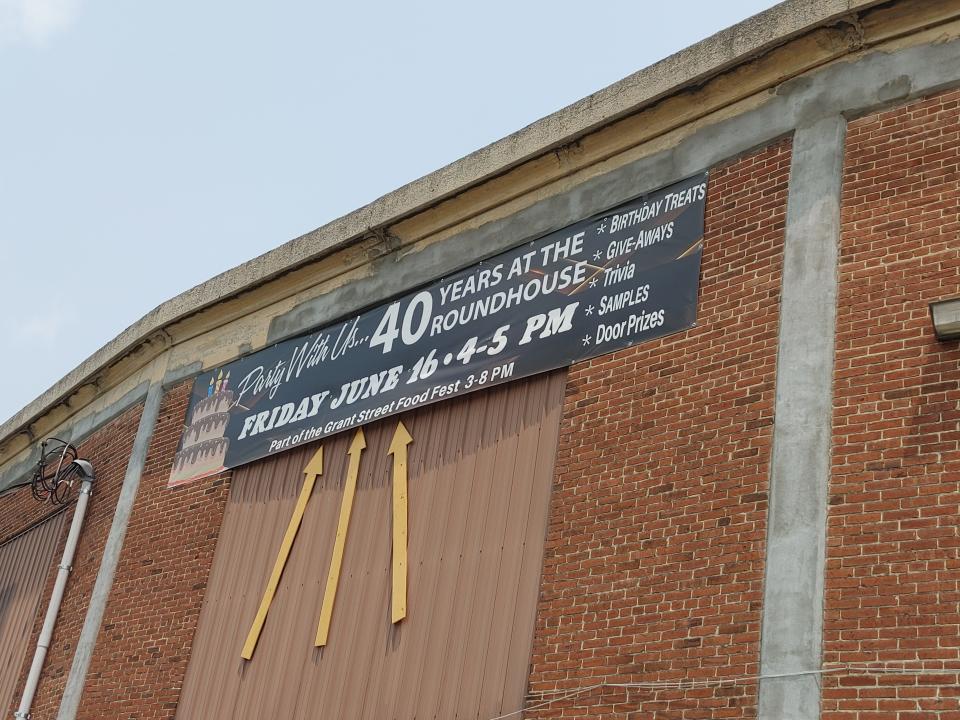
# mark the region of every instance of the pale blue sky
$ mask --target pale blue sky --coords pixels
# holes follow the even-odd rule
[[[11,416],[93,352],[156,305],[214,275],[323,224],[771,5],[752,0],[666,2],[429,2],[331,3],[294,1],[106,2],[99,0],[0,0],[0,421]]]

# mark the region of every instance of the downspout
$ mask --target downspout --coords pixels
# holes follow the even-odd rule
[[[94,470],[87,460],[75,460],[74,464],[78,467],[82,480],[69,532],[45,618],[38,640],[35,653],[18,710],[14,713],[14,717],[26,720],[31,717],[30,711],[38,685],[41,673],[63,597],[90,498],[94,479]]]

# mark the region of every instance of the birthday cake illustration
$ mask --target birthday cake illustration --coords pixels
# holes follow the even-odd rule
[[[221,369],[215,377],[211,377],[206,396],[195,403],[189,421],[182,435],[180,450],[176,453],[169,482],[170,486],[185,483],[224,470],[224,460],[230,439],[224,436],[229,420],[229,411],[234,401],[234,394],[229,388],[230,372],[225,375]]]

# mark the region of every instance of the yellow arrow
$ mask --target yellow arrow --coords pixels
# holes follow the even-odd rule
[[[392,575],[392,622],[397,623],[406,616],[408,562],[407,557],[408,497],[408,446],[413,440],[401,420],[398,424],[387,453],[393,455],[393,552]]]
[[[304,470],[305,480],[284,536],[271,574],[264,592],[258,611],[248,634],[241,654],[244,659],[251,660],[279,582],[297,534],[317,477],[323,473],[323,449],[321,445]]]
[[[362,451],[367,447],[362,428],[358,429],[348,451],[350,457],[332,556],[323,600],[315,643],[316,647],[326,646],[328,637],[334,602],[336,596],[348,527],[354,498]]]

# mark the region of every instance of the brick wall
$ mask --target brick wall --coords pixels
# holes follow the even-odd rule
[[[80,456],[91,460],[94,465],[97,479],[73,563],[74,568],[69,580],[33,707],[33,720],[55,718],[100,563],[139,422],[142,406],[135,406],[79,445]],[[18,532],[52,511],[52,505],[33,500],[28,486],[0,498],[0,540]],[[49,600],[73,511],[71,503],[48,575],[27,654],[14,697],[14,708],[18,704]]]
[[[182,426],[193,381],[187,381],[167,393],[162,402],[112,590],[86,682],[78,717],[92,719],[113,718],[135,718],[139,720],[174,717],[219,531],[229,485],[228,473],[169,490],[166,485]]]
[[[957,528],[960,521],[960,409],[960,351],[955,343],[936,342],[926,306],[930,301],[960,294],[960,92],[953,91],[859,119],[849,124],[845,157],[834,400],[832,481],[829,513],[824,662],[905,665],[930,671],[960,667],[960,539]],[[960,718],[960,673],[945,675],[864,672],[824,677],[824,718]]]
[[[4,494],[0,499],[0,544],[56,513],[64,510],[64,506],[54,506],[48,502],[39,502],[33,498],[29,487],[22,487]]]
[[[758,672],[767,493],[772,431],[781,267],[790,146],[786,140],[710,172],[698,327],[679,335],[572,366],[562,424],[530,681],[530,705],[541,693],[609,683],[729,679]],[[601,688],[552,705],[536,713],[540,717],[669,718],[741,718],[756,717],[756,683],[744,682],[687,690],[632,690]]]
[[[768,480],[773,422],[782,249],[791,142],[784,140],[710,171],[698,327],[680,334],[576,365],[569,371],[531,667],[529,705],[552,694],[590,689],[532,712],[535,717],[671,718],[756,718],[759,647]],[[849,123],[844,174],[823,661],[831,672],[823,677],[823,718],[960,718],[960,391],[960,348],[934,340],[927,309],[930,300],[960,295],[960,92],[949,92]],[[165,395],[80,708],[80,718],[172,718],[175,714],[230,484],[228,474],[169,490],[166,477],[178,442],[191,385],[187,381]],[[141,412],[135,407],[84,443],[81,451],[96,463],[99,481],[35,707],[36,720],[55,717]],[[27,488],[0,498],[0,542],[51,511],[33,501]],[[616,688],[615,683],[662,683],[658,688]],[[678,681],[704,681],[699,687],[670,688]]]

